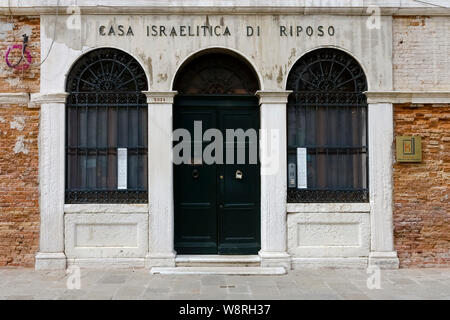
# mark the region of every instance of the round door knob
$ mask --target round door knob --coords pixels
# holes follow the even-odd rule
[[[195,168],[192,172],[192,176],[195,180],[196,179],[199,177],[199,171],[196,169]]]

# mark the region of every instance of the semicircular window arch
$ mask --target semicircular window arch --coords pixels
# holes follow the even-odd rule
[[[146,75],[139,63],[130,55],[120,50],[111,48],[104,48],[91,51],[82,56],[71,69],[67,79],[66,88],[68,95],[66,105],[66,178],[65,203],[148,203],[147,188],[147,109],[146,96],[141,92],[148,89]]]
[[[126,53],[117,49],[107,48],[90,51],[79,59],[73,67],[68,77],[66,90],[69,92],[94,92],[98,91],[105,92],[138,92],[147,90],[147,82],[144,70],[140,65],[133,57]]]
[[[287,108],[288,172],[288,202],[368,202],[368,151],[367,128],[367,100],[364,93],[367,89],[367,81],[363,69],[355,59],[343,51],[330,48],[322,48],[308,53],[296,62],[288,76],[287,89],[294,91],[289,97]]]
[[[219,52],[214,52],[201,55],[188,62],[180,69],[174,82],[174,90],[181,94],[220,95],[254,95],[259,88],[258,78],[255,72],[248,64],[233,55]]]

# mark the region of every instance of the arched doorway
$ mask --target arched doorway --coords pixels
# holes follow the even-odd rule
[[[260,169],[258,155],[258,142],[259,120],[258,101],[254,94],[259,88],[258,79],[253,69],[238,57],[221,52],[206,52],[193,58],[182,66],[174,81],[174,90],[179,91],[174,102],[173,125],[174,131],[174,213],[175,225],[174,246],[178,254],[257,254],[260,248]]]

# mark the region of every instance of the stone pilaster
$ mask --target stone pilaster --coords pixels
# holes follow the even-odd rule
[[[260,140],[261,160],[261,249],[259,253],[261,260],[261,266],[266,267],[283,267],[288,270],[291,269],[291,258],[287,251],[287,209],[286,205],[287,197],[287,181],[286,164],[287,160],[286,149],[286,108],[287,98],[291,91],[259,91],[255,94],[259,97],[260,111],[261,136]]]
[[[371,251],[369,254],[369,267],[374,266],[387,269],[395,268],[399,268],[399,262],[396,251],[394,250],[393,235],[392,171],[393,161],[393,108],[392,103],[379,103],[371,102],[369,98],[368,113],[369,163],[369,186],[371,213]]]
[[[173,102],[176,91],[158,92],[149,91],[145,93],[147,97],[148,107],[148,150],[149,206],[149,252],[146,258],[146,267],[149,268],[158,266],[169,267],[175,266],[174,236],[173,174],[172,135],[172,116]]]
[[[66,269],[66,257],[64,253],[64,212],[65,172],[65,111],[66,93],[52,93],[43,95],[37,95],[32,98],[33,105],[41,104],[39,143],[39,173],[40,195],[40,216],[41,220],[39,252],[36,255],[35,269],[39,270]]]

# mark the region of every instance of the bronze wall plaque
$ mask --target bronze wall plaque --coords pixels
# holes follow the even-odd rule
[[[419,136],[396,136],[396,156],[397,162],[421,162],[422,158],[421,137]]]

